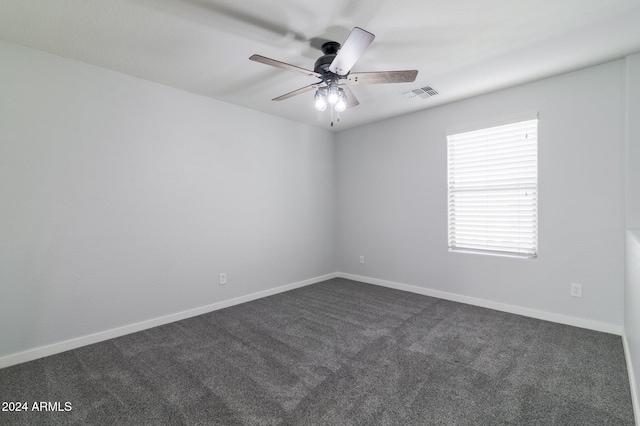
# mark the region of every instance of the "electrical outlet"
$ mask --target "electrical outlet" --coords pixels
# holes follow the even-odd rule
[[[573,297],[582,298],[582,284],[576,283],[572,283],[571,286],[570,295]]]
[[[360,264],[364,264],[365,263],[365,259],[363,255],[360,255],[359,262]]]
[[[219,284],[222,285],[226,285],[227,283],[227,274],[225,273],[220,273],[219,276]]]

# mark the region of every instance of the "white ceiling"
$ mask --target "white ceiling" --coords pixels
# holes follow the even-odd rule
[[[415,83],[353,86],[352,90],[360,101],[360,105],[345,111],[334,130],[345,129],[619,58],[640,51],[640,0],[349,0],[242,0],[0,0],[0,38],[12,42],[307,124],[329,128],[330,112],[317,113],[313,107],[313,91],[281,102],[272,102],[272,98],[317,81],[313,78],[247,60],[255,53],[310,69],[321,53],[318,47],[320,39],[343,42],[353,27],[360,26],[377,37],[351,71],[420,70]],[[428,99],[408,98],[403,92],[429,85],[440,93]]]

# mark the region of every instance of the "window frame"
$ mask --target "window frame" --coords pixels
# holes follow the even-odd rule
[[[539,192],[538,171],[539,167],[538,142],[539,121],[536,113],[527,113],[501,120],[450,130],[447,134],[447,244],[450,252],[479,254],[530,259],[537,258],[539,249],[538,233],[539,225]],[[492,144],[499,144],[509,149],[518,151],[513,160],[496,160],[493,153],[481,154],[483,151],[504,154],[503,150],[487,148]],[[460,159],[471,159],[474,166],[465,166],[467,170],[461,172]],[[484,180],[473,177],[483,173],[487,176],[495,175]],[[497,185],[497,176],[509,179]],[[505,137],[505,142],[497,142],[498,137]],[[481,194],[485,194],[485,199],[477,201]],[[520,131],[526,132],[526,137],[522,138]],[[475,211],[465,214],[464,209]],[[472,203],[480,207],[467,207]],[[504,202],[505,206],[493,207]],[[533,132],[533,141],[529,136]],[[518,170],[507,172],[503,170]]]

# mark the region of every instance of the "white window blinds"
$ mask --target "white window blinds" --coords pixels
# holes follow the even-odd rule
[[[450,250],[476,251],[530,257],[536,257],[537,250],[537,119],[457,134],[448,135],[448,242]]]

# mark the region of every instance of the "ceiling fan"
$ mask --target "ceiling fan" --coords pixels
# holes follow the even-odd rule
[[[315,63],[313,71],[255,54],[248,59],[261,63],[290,71],[297,72],[320,79],[320,81],[282,95],[273,99],[275,101],[281,101],[312,90],[316,90],[314,101],[317,110],[322,111],[331,106],[333,110],[340,112],[359,104],[359,102],[347,84],[351,85],[413,82],[417,76],[418,70],[370,72],[359,72],[351,73],[351,69],[374,39],[374,35],[356,26],[342,45],[334,41],[325,42],[321,47],[323,54]]]

